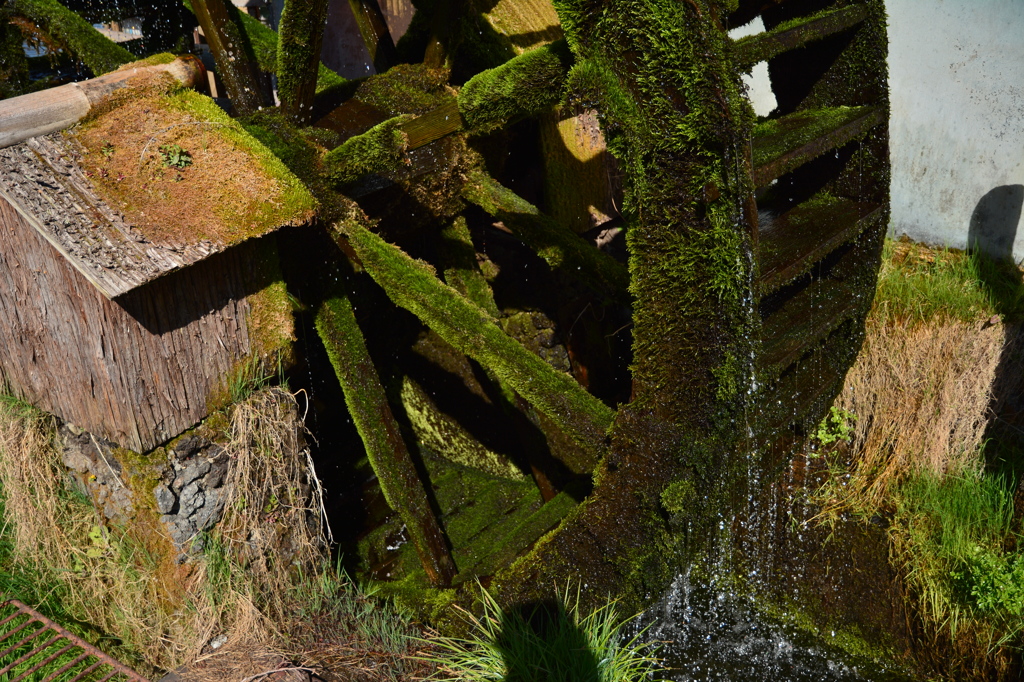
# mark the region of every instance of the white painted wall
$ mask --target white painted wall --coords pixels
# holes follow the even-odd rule
[[[890,233],[931,244],[962,248],[975,243],[992,254],[1024,261],[1024,221],[1020,220],[1024,201],[1024,0],[885,0],[889,16],[890,137],[892,168]]]
[[[755,65],[750,73],[741,75],[742,80],[747,89],[747,95],[757,116],[765,116],[772,112],[777,106],[777,101],[772,89],[767,61],[762,61]],[[749,23],[729,31],[728,36],[735,40],[764,32],[765,28],[762,17],[758,16]]]

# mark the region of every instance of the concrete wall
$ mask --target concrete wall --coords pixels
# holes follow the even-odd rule
[[[1024,200],[1024,0],[885,0],[889,16],[891,111],[892,208],[891,233],[896,236],[905,234],[917,241],[959,248],[976,245],[996,256],[1024,260],[1024,227],[1021,217]]]

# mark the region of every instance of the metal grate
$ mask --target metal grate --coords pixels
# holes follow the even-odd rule
[[[0,679],[9,682],[148,682],[129,668],[18,600],[5,598],[0,594],[0,658]]]

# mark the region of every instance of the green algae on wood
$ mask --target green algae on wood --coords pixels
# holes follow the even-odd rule
[[[9,5],[14,14],[29,20],[62,47],[86,64],[95,75],[100,75],[116,69],[120,66],[136,59],[131,53],[102,34],[76,13],[71,11],[55,0],[16,0]]]
[[[755,186],[764,187],[773,180],[827,151],[841,146],[886,120],[885,111],[879,108],[867,106],[855,107],[839,107],[799,111],[782,117],[761,122],[754,128],[752,146]]]
[[[400,400],[419,443],[454,463],[475,468],[494,476],[521,481],[525,476],[506,456],[487,447],[474,438],[458,421],[443,412],[430,397],[425,389],[409,377],[402,377]]]
[[[677,570],[685,552],[701,545],[744,468],[742,457],[744,390],[752,370],[742,359],[751,357],[757,324],[748,299],[753,266],[746,211],[753,190],[744,158],[754,116],[742,94],[739,77],[725,58],[727,38],[714,17],[727,14],[725,3],[712,1],[626,0],[596,9],[584,0],[561,0],[555,3],[576,62],[569,79],[572,93],[598,110],[606,142],[625,174],[625,215],[633,307],[633,401],[617,411],[610,449],[596,472],[594,492],[531,551],[494,578],[506,601],[524,601],[543,597],[544,585],[576,575],[598,592],[615,591],[632,606],[661,591]],[[666,516],[661,493],[673,482],[670,506],[689,485],[700,493],[673,525]]]
[[[248,41],[257,64],[260,70],[270,73],[277,73],[278,44],[279,40],[277,32],[245,13],[240,12],[231,4],[227,7],[229,15],[235,19]],[[347,85],[348,81],[320,63],[317,70],[317,95]],[[183,0],[185,7],[194,12],[191,0]]]
[[[436,108],[452,101],[455,93],[447,84],[450,74],[447,69],[433,68],[420,64],[398,64],[384,73],[371,76],[360,83],[355,93],[354,98],[379,110],[389,117],[405,114],[423,115]]]
[[[314,322],[343,389],[349,412],[362,439],[382,492],[389,504],[402,518],[432,585],[444,587],[450,585],[456,570],[447,546],[444,534],[434,514],[421,481],[394,419],[376,370],[367,350],[350,301],[347,296],[336,289],[332,296],[321,303]]]
[[[625,297],[630,278],[625,267],[574,233],[543,214],[537,208],[491,178],[480,168],[470,171],[462,196],[497,218],[518,237],[544,259],[552,269],[560,270],[613,298]]]
[[[614,412],[579,386],[571,377],[552,368],[541,359],[507,336],[497,325],[489,314],[440,281],[429,265],[412,259],[397,247],[388,243],[353,218],[336,224],[338,235],[357,255],[362,265],[395,303],[413,313],[449,343],[493,372],[505,383],[548,416],[584,448],[597,452],[602,447],[606,430],[611,424]]]
[[[282,108],[286,114],[298,124],[308,123],[312,117],[312,107],[317,85],[317,73],[327,13],[327,0],[286,0],[281,15],[278,37],[277,74],[278,79],[277,86]]]
[[[118,91],[116,106],[96,108],[99,113],[68,133],[84,147],[91,162],[105,172],[94,174],[92,184],[104,199],[125,213],[141,231],[152,239],[170,238],[180,244],[208,239],[223,248],[286,226],[308,223],[316,211],[317,203],[306,187],[274,153],[247,133],[240,123],[229,116],[208,97],[184,88],[167,94],[146,90],[139,92]],[[159,146],[174,143],[190,154],[194,162],[186,169],[175,170],[160,163]],[[139,127],[142,122],[160,132],[157,138]],[[141,179],[135,183],[118,181],[118,175]],[[113,151],[105,155],[101,148],[108,143]],[[224,178],[225,166],[229,166],[231,175]]]
[[[264,103],[254,56],[242,30],[227,8],[230,0],[191,0],[196,15],[215,59],[218,73],[223,81],[234,110],[243,116],[258,110]]]
[[[340,146],[325,155],[323,161],[328,177],[335,186],[340,188],[353,183],[368,174],[392,174],[410,163],[406,154],[408,147],[408,138],[401,129],[401,125],[410,120],[412,116],[396,116],[372,128],[365,133],[350,138]]]
[[[559,42],[516,57],[499,67],[480,73],[464,86],[457,96],[457,110],[449,100],[450,95],[439,84],[424,90],[422,82],[429,83],[445,70],[422,67],[395,67],[396,75],[384,74],[369,79],[357,89],[356,98],[395,116],[365,133],[350,138],[342,147],[331,152],[325,160],[339,185],[353,183],[363,175],[395,169],[404,159],[404,153],[411,147],[409,137],[415,135],[415,146],[425,145],[447,135],[463,130],[472,135],[486,133],[551,107],[561,99],[565,76],[569,67],[569,57],[564,43]],[[397,115],[418,112],[419,118]]]
[[[451,287],[495,318],[500,315],[490,286],[477,264],[477,255],[465,217],[459,215],[441,231],[440,251],[442,259],[445,263],[443,271],[445,282]]]
[[[867,8],[862,4],[837,9],[832,8],[807,17],[802,17],[783,23],[764,33],[745,37],[737,41],[733,47],[734,60],[739,68],[747,70],[759,62],[769,59],[785,51],[794,49],[812,41],[820,39],[853,26],[864,20],[868,13]]]
[[[557,41],[514,58],[500,66],[477,74],[464,85],[458,96],[459,109],[468,131],[474,134],[484,134],[520,119],[536,114],[558,103],[563,97],[566,76],[572,64],[572,58],[565,41]]]

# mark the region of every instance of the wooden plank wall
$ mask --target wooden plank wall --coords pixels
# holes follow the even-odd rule
[[[249,307],[245,297],[266,283],[254,281],[251,266],[254,240],[184,270],[154,281],[111,302],[34,230],[10,204],[0,198],[0,370],[6,383],[29,402],[78,426],[135,451],[145,452],[192,426],[206,416],[210,394],[223,391],[225,379],[249,352],[250,344],[246,322]]]

